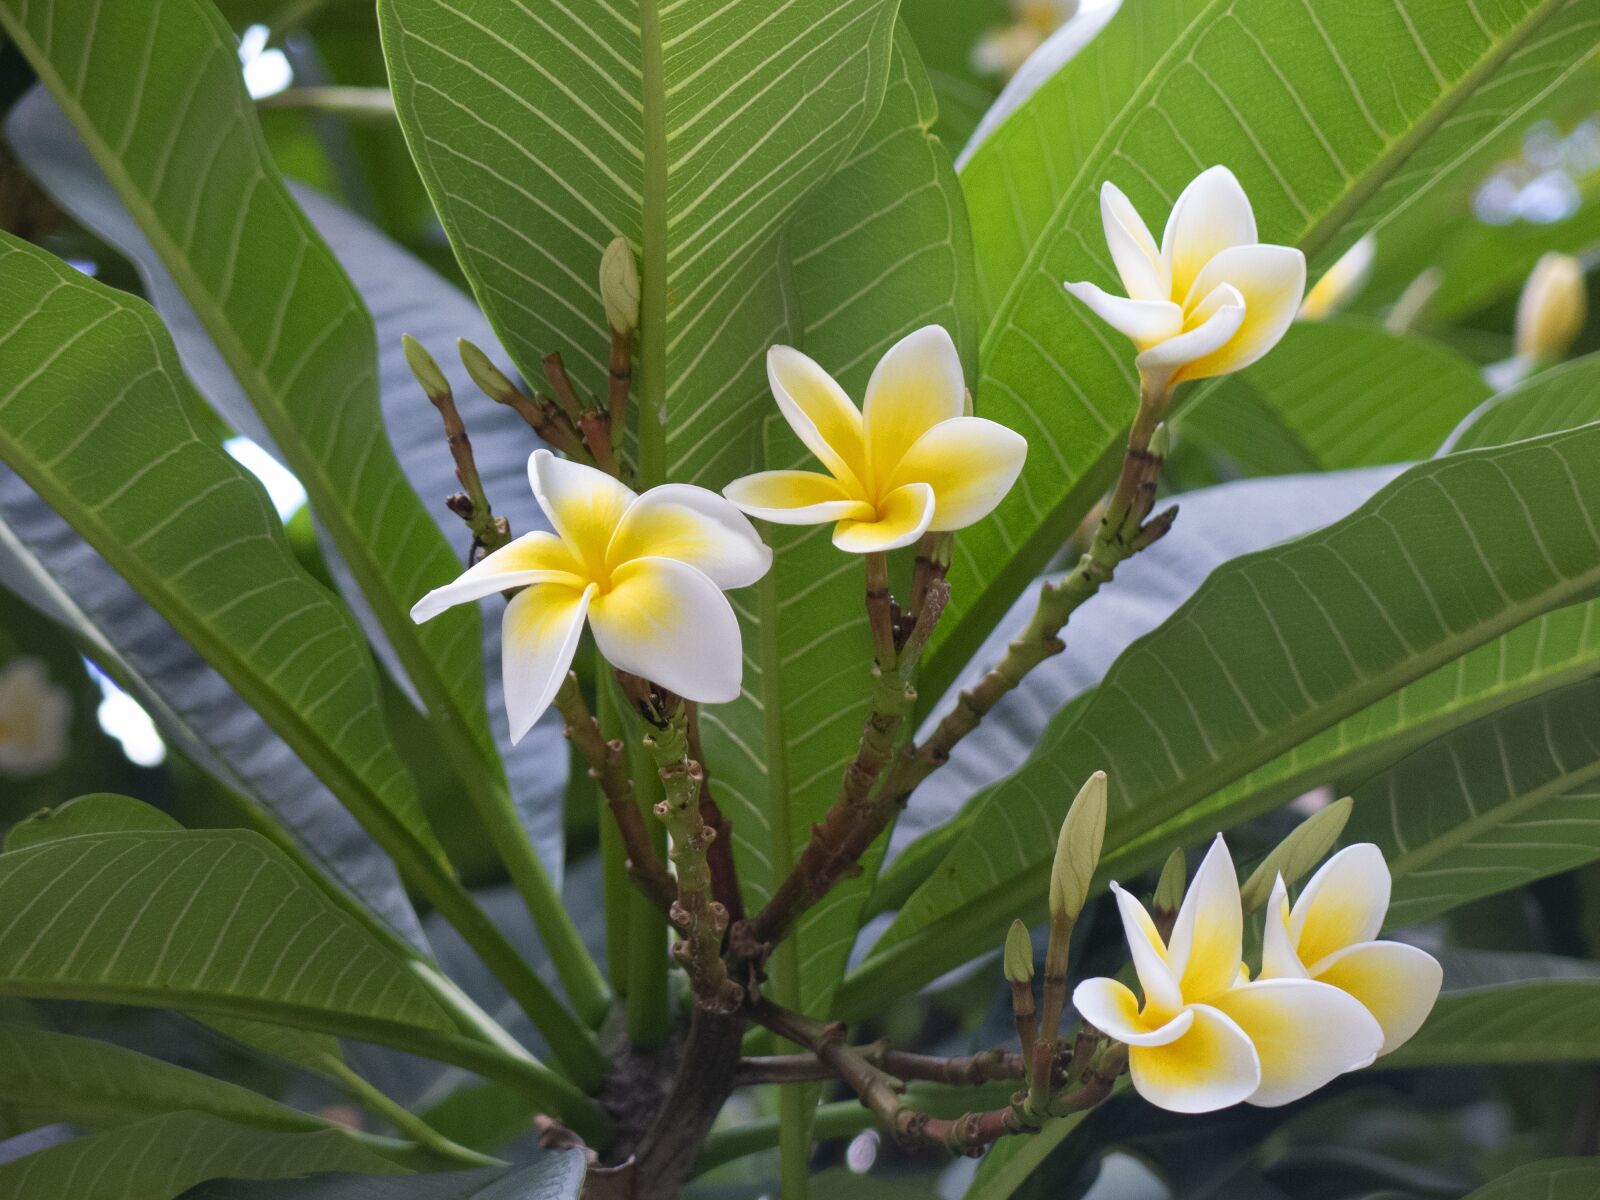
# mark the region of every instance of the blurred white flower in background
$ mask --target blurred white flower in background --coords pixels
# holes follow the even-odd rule
[[[1012,24],[989,29],[972,48],[971,65],[979,73],[1009,80],[1052,33],[1077,14],[1080,0],[1012,0],[1011,7],[1015,19]]]
[[[51,681],[45,663],[37,658],[23,655],[0,667],[0,773],[16,776],[39,775],[54,769],[66,759],[72,705],[67,690]]]

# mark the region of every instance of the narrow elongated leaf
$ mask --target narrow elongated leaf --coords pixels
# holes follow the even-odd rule
[[[1557,430],[1571,428],[1600,418],[1600,355],[1589,355],[1537,373],[1524,382],[1501,393],[1470,418],[1450,441],[1449,449],[1462,450],[1503,444]]]
[[[301,183],[289,182],[289,191],[331,250],[372,315],[376,333],[379,403],[400,467],[447,539],[464,547],[467,537],[463,523],[442,502],[459,487],[437,414],[422,394],[404,360],[400,335],[409,333],[433,351],[454,388],[457,404],[473,438],[475,458],[492,504],[517,533],[549,528],[527,484],[526,457],[539,442],[514,412],[489,400],[471,384],[453,349],[455,338],[466,338],[500,359],[497,342],[473,300],[376,229]],[[188,377],[225,420],[285,460],[166,265],[59,106],[42,86],[36,86],[12,110],[5,122],[7,142],[28,171],[67,211],[136,264],[147,296],[169,329]],[[562,863],[561,789],[565,755],[557,721],[549,720],[511,749],[500,686],[500,601],[497,597],[483,607],[483,646],[489,715],[523,820],[552,879],[559,885]],[[402,686],[409,684],[382,628],[365,603],[337,548],[324,536],[325,556],[373,642]]]
[[[795,337],[794,312],[780,269],[785,228],[809,192],[824,183],[878,110],[887,78],[895,4],[880,0],[806,0],[775,8],[762,0],[631,0],[618,4],[524,6],[469,0],[386,0],[380,7],[385,49],[402,125],[462,266],[515,363],[533,378],[544,354],[560,350],[581,386],[602,389],[608,340],[595,290],[601,251],[620,233],[640,252],[642,271],[639,383],[641,479],[648,484],[669,477],[719,485],[760,465],[759,418],[767,412],[762,357],[768,345]]]
[[[1600,1195],[1600,1163],[1591,1157],[1547,1160],[1522,1166],[1471,1193],[1465,1200],[1531,1200],[1536,1197],[1540,1200],[1596,1200]]]
[[[393,1178],[379,1178],[333,1175],[298,1182],[270,1183],[219,1181],[203,1184],[183,1194],[182,1200],[578,1200],[585,1172],[583,1153],[578,1150],[540,1150],[536,1161],[503,1170],[488,1170]]]
[[[1409,1042],[1381,1061],[1384,1067],[1450,1066],[1501,1063],[1558,1063],[1600,1060],[1600,978],[1536,979],[1468,988],[1444,994],[1421,1029]]]
[[[296,752],[94,549],[17,474],[0,464],[0,563],[7,585],[68,630],[82,649],[140,702],[169,742],[224,786],[278,820],[316,867],[351,893],[418,949],[426,951],[426,941],[393,863]]]
[[[1128,649],[1074,720],[1051,729],[1026,767],[984,795],[980,823],[905,907],[874,956],[894,948],[901,963],[936,972],[967,944],[950,937],[950,921],[966,920],[968,932],[995,936],[1011,916],[1042,898],[1054,832],[1076,787],[1096,769],[1107,769],[1112,786],[1106,857],[1206,795],[1354,712],[1545,611],[1585,598],[1600,582],[1600,480],[1583,465],[1600,450],[1600,424],[1491,450],[1454,456],[1413,467],[1346,520],[1284,546],[1243,557],[1220,568],[1166,624]],[[915,936],[915,949],[895,946]]]
[[[419,629],[407,614],[417,596],[459,573],[457,560],[405,481],[382,429],[377,400],[373,326],[360,298],[284,188],[261,136],[238,64],[234,36],[207,0],[91,0],[59,10],[21,0],[0,3],[0,22],[66,113],[161,257],[275,444],[301,480],[441,732],[455,768],[481,786],[494,786],[501,772],[485,719],[476,615],[463,609]]]
[[[1249,466],[1277,474],[1300,469],[1297,463],[1248,462],[1256,430],[1239,427],[1231,415],[1251,398],[1260,403],[1295,437],[1316,469],[1329,470],[1429,458],[1459,421],[1491,395],[1475,364],[1447,348],[1418,337],[1398,335],[1354,318],[1294,324],[1274,351],[1248,369],[1201,391],[1181,413],[1179,441],[1197,436]]]
[[[729,798],[742,881],[753,903],[764,901],[835,798],[846,766],[857,748],[871,693],[871,643],[864,615],[861,564],[832,546],[828,528],[771,528],[775,567],[755,590],[734,596],[747,630],[747,694],[734,704],[706,709],[702,722],[719,793]],[[877,359],[900,337],[928,323],[950,330],[971,375],[976,350],[970,234],[962,198],[945,147],[929,131],[938,114],[932,92],[910,36],[898,31],[883,108],[830,180],[801,206],[789,234],[792,276],[802,321],[800,343],[859,399]],[[812,1012],[824,1008],[843,970],[869,877],[837,888],[797,930],[801,1002]],[[774,411],[767,418],[766,462],[773,468],[804,467],[814,462]]]
[[[355,1171],[381,1175],[405,1170],[340,1131],[290,1132],[243,1126],[202,1113],[176,1112],[62,1143],[0,1166],[0,1199],[31,1200],[46,1196],[70,1196],[77,1200],[167,1200],[197,1183],[213,1178],[290,1179],[321,1171]]]
[[[979,403],[1030,438],[1032,450],[1022,481],[993,518],[958,538],[952,574],[953,599],[930,667],[939,684],[955,672],[995,617],[1025,585],[1107,484],[1136,400],[1132,346],[1061,292],[1062,280],[1087,278],[1111,286],[1114,276],[1103,239],[1097,194],[1101,180],[1114,179],[1157,227],[1182,187],[1203,168],[1222,161],[1237,173],[1253,201],[1262,240],[1302,246],[1319,269],[1381,212],[1408,203],[1443,175],[1443,164],[1512,123],[1568,70],[1574,40],[1590,40],[1600,17],[1589,0],[1515,0],[1497,5],[1293,7],[1266,0],[1227,5],[1208,0],[1159,0],[1122,8],[1090,46],[1029,97],[975,152],[961,172],[971,209],[986,216],[974,229],[983,299],[993,317],[985,333]]]
[[[1383,848],[1395,881],[1388,919],[1390,925],[1407,925],[1484,895],[1502,891],[1600,858],[1600,732],[1594,720],[1600,709],[1600,680],[1589,680],[1520,704],[1470,725],[1417,751],[1355,791],[1356,813],[1346,833],[1351,840],[1374,841]]]
[[[197,431],[187,408],[194,401],[159,322],[146,304],[100,285],[43,252],[8,237],[0,247],[0,309],[7,327],[0,349],[0,456],[87,540],[249,702],[386,847],[424,860],[438,853],[412,784],[389,738],[370,661],[349,615],[295,563],[260,485]]]

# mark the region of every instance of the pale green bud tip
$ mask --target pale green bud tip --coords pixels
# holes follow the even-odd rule
[[[1153,906],[1157,911],[1165,913],[1176,913],[1181,904],[1187,881],[1185,853],[1182,848],[1177,848],[1170,854],[1163,867],[1153,899]]]
[[[608,325],[619,333],[630,333],[638,326],[640,303],[640,282],[634,253],[626,238],[619,236],[611,242],[603,253],[600,269],[600,288]]]
[[[403,353],[410,368],[420,385],[431,399],[448,397],[452,392],[448,381],[434,359],[422,345],[408,333],[402,336]]]
[[[1171,448],[1171,437],[1169,429],[1165,422],[1161,422],[1155,427],[1149,445],[1149,452],[1157,458],[1165,459],[1169,456]]]
[[[458,339],[457,348],[463,365],[474,382],[484,393],[497,400],[515,393],[516,389],[508,377],[497,368],[482,349],[465,339]]]
[[[1034,959],[1031,939],[1027,929],[1021,920],[1014,920],[1008,932],[1004,945],[1003,970],[1007,981],[1014,984],[1024,984],[1031,981],[1034,974]]]
[[[1099,862],[1105,830],[1108,797],[1107,778],[1103,771],[1097,771],[1084,784],[1070,808],[1062,826],[1051,874],[1049,898],[1050,913],[1053,920],[1075,920],[1085,904],[1094,872]]]
[[[1241,888],[1241,902],[1246,913],[1253,912],[1265,906],[1270,897],[1276,879],[1280,874],[1287,885],[1292,885],[1311,871],[1331,850],[1343,832],[1353,807],[1353,798],[1344,797],[1315,812],[1298,826],[1266,856]]]

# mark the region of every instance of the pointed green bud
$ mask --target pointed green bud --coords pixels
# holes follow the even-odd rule
[[[1153,908],[1158,914],[1175,915],[1181,905],[1187,881],[1185,852],[1181,847],[1172,851],[1162,869],[1152,903]]]
[[[519,391],[509,378],[494,365],[485,352],[472,343],[463,338],[457,341],[458,352],[463,365],[474,382],[486,395],[500,403],[507,403]]]
[[[1100,858],[1106,822],[1108,792],[1106,772],[1096,771],[1084,785],[1074,800],[1062,825],[1050,879],[1049,908],[1052,921],[1075,921],[1086,902],[1092,878]]]
[[[602,257],[600,269],[600,289],[608,324],[614,330],[620,333],[631,333],[638,326],[640,303],[640,282],[635,256],[627,239],[619,236],[608,245]]]
[[[434,359],[422,345],[408,333],[402,336],[402,348],[407,363],[418,382],[430,399],[436,402],[451,395],[451,389],[448,381]]]
[[[1171,436],[1169,428],[1166,422],[1160,422],[1156,427],[1152,434],[1149,445],[1149,452],[1154,456],[1164,460],[1169,456],[1171,448]]]
[[[1013,921],[1005,941],[1003,961],[1003,969],[1006,980],[1013,984],[1027,984],[1033,979],[1035,966],[1031,938],[1025,924],[1019,919]]]
[[[1282,875],[1286,885],[1292,885],[1312,870],[1336,844],[1349,818],[1353,805],[1352,797],[1344,797],[1313,813],[1266,856],[1241,888],[1241,901],[1246,914],[1262,909],[1268,902],[1277,876]]]

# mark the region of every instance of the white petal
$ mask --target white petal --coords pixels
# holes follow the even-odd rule
[[[926,432],[943,421],[962,416],[966,389],[960,357],[948,332],[942,326],[930,325],[914,331],[893,345],[877,364],[866,388],[863,413],[872,487],[880,487],[894,472],[905,452]]]
[[[1308,292],[1297,314],[1300,319],[1311,320],[1325,319],[1338,311],[1357,295],[1370,276],[1375,257],[1375,236],[1369,232],[1351,246],[1324,274]]]
[[[1246,313],[1235,335],[1207,357],[1196,356],[1182,374],[1182,379],[1200,379],[1240,370],[1261,358],[1281,339],[1300,307],[1305,285],[1305,259],[1297,248],[1261,244],[1235,247],[1221,252],[1201,270],[1188,294],[1191,299],[1207,296],[1223,284],[1235,289],[1242,297]]]
[[[684,484],[667,484],[648,490],[628,508],[617,528],[608,549],[607,562],[612,569],[635,558],[655,556],[675,559],[695,567],[723,589],[746,587],[762,577],[771,565],[771,553],[747,518],[725,498],[703,488]]]
[[[1243,299],[1232,289],[1225,286],[1218,288],[1195,313],[1205,318],[1197,325],[1142,352],[1136,359],[1136,365],[1142,373],[1171,376],[1181,372],[1184,379],[1190,377],[1186,367],[1192,362],[1203,359],[1225,346],[1237,333],[1245,320],[1246,311]]]
[[[1265,920],[1261,978],[1305,978],[1309,975],[1296,953],[1289,927],[1290,908],[1286,886],[1280,873],[1277,878],[1265,911]]]
[[[845,519],[870,520],[875,512],[874,507],[831,476],[809,471],[778,470],[757,473],[734,480],[724,488],[724,496],[747,515],[781,524],[804,525],[830,523]]]
[[[1219,833],[1197,871],[1177,915],[1169,941],[1168,964],[1186,1001],[1202,1001],[1235,985],[1241,960],[1243,918],[1237,874],[1224,840]]]
[[[1101,216],[1108,246],[1128,297],[1138,300],[1171,300],[1172,292],[1165,262],[1147,226],[1125,194],[1108,180],[1102,186],[1100,196]]]
[[[546,449],[534,451],[529,460],[530,481],[539,504],[561,538],[593,577],[603,575],[607,549],[622,517],[637,498],[634,492],[613,477],[595,468],[561,459]]]
[[[861,413],[830,375],[805,354],[791,347],[774,346],[767,352],[768,381],[782,413],[794,432],[823,465],[853,491],[858,491],[868,475]]]
[[[1019,434],[995,422],[975,417],[959,417],[942,422],[925,433],[907,451],[885,486],[891,489],[916,481],[932,486],[937,504],[929,528],[944,531],[964,528],[987,516],[1007,494],[1022,470],[1028,445]]]
[[[1219,165],[1209,168],[1191,181],[1174,204],[1162,240],[1162,256],[1167,266],[1172,297],[1186,295],[1201,269],[1216,255],[1227,248],[1257,243],[1257,229],[1250,202],[1238,180],[1228,168]]]
[[[1289,931],[1301,961],[1312,967],[1329,955],[1352,944],[1372,941],[1381,929],[1390,899],[1391,876],[1380,848],[1370,843],[1357,843],[1336,853],[1313,875],[1292,908]]]
[[[714,582],[697,569],[674,559],[645,557],[627,562],[612,572],[610,589],[592,599],[589,617],[601,655],[614,666],[643,677],[690,700],[710,703],[725,702],[738,697],[742,673],[742,652],[738,624],[730,604]]]
[[[1140,1018],[1137,998],[1127,987],[1113,979],[1101,977],[1083,980],[1074,990],[1072,1000],[1074,1006],[1083,1020],[1116,1040],[1130,1046],[1151,1046],[1164,1045],[1176,1040],[1189,1030],[1194,1018],[1190,1009],[1181,1010],[1163,1024],[1153,1029]]]
[[[1133,1086],[1147,1101],[1171,1112],[1202,1113],[1228,1107],[1249,1098],[1259,1087],[1261,1070],[1258,1056],[1250,1040],[1231,1019],[1211,1006],[1191,1006],[1194,1019],[1189,1031],[1172,1043],[1153,1047],[1133,1046],[1128,1053]]]
[[[1387,1054],[1408,1040],[1420,1027],[1436,1002],[1442,983],[1441,965],[1423,950],[1401,943],[1377,940],[1346,947],[1314,965],[1314,977],[1352,995],[1375,1017],[1383,1032],[1383,1043],[1377,1054]]]
[[[892,491],[877,504],[875,517],[871,519],[846,518],[839,521],[835,528],[832,540],[836,547],[850,553],[883,552],[915,543],[930,526],[936,507],[934,490],[927,483],[904,484]]]
[[[569,670],[595,588],[592,584],[580,590],[558,584],[540,584],[526,588],[507,604],[502,623],[502,680],[512,743],[519,741],[546,710]]]
[[[1169,1019],[1183,1007],[1183,997],[1173,973],[1167,965],[1165,948],[1154,924],[1141,903],[1114,881],[1110,886],[1117,902],[1135,971],[1144,994],[1144,1009],[1153,1021]]]
[[[1282,1105],[1304,1097],[1345,1072],[1369,1064],[1384,1039],[1377,1022],[1363,1006],[1343,991],[1309,979],[1271,979],[1243,985],[1212,999],[1211,1004],[1232,1018],[1250,1039],[1259,1056],[1262,1080],[1248,1101],[1263,1106]]]
[[[451,583],[430,591],[413,606],[410,615],[418,623],[428,620],[451,607],[500,592],[536,583],[563,583],[581,590],[583,586],[582,568],[561,540],[550,533],[539,531],[526,534],[488,555]]]
[[[1103,320],[1143,349],[1176,336],[1183,327],[1183,314],[1179,306],[1169,300],[1128,299],[1114,296],[1089,282],[1069,282],[1064,285],[1067,291],[1085,303]]]

